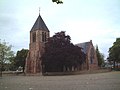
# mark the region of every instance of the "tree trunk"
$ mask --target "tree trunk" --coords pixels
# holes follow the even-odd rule
[[[0,72],[0,77],[2,77],[2,66]]]
[[[113,62],[113,67],[115,70],[115,59]]]
[[[0,74],[2,78],[2,73],[3,67],[4,55],[4,50],[2,49],[1,61],[1,69]]]
[[[118,68],[118,62],[115,63],[117,64],[116,68]]]
[[[2,77],[2,73],[3,67],[3,63],[1,61],[1,66],[0,70],[1,68],[0,73],[0,77]]]

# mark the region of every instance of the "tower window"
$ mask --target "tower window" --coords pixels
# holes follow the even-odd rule
[[[42,32],[42,42],[44,42],[44,32]]]
[[[42,42],[46,42],[46,32],[42,32]]]
[[[46,33],[44,33],[44,38],[46,43]]]
[[[35,42],[36,42],[36,32],[34,32],[32,36],[32,41]]]

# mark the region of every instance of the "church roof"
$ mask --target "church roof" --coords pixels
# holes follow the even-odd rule
[[[45,30],[49,31],[41,16],[40,17],[40,13],[39,15],[31,30],[31,31],[36,30]]]
[[[87,54],[91,41],[89,42],[85,42],[77,44],[76,45],[76,46],[81,47],[83,52],[86,54]]]

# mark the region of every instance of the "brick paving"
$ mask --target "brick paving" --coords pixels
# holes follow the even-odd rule
[[[104,73],[88,74],[76,75],[60,76],[4,76],[1,78],[0,76],[0,90],[120,90],[120,72],[106,72],[108,73]]]

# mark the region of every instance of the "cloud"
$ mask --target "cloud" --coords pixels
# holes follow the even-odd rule
[[[110,26],[109,22],[108,22],[101,20],[91,20],[93,21],[89,20],[88,21],[86,20],[82,21],[78,20],[65,20],[67,21],[63,21],[63,23],[59,26],[62,26],[62,30],[65,30],[67,34],[71,36],[72,40],[72,41],[74,44],[79,43],[86,42],[92,40],[93,40],[93,44],[96,45],[98,45],[101,52],[105,54],[106,57],[108,55],[108,51],[110,47],[111,47],[113,42],[114,42],[117,37],[119,37],[120,30],[120,26],[119,28],[115,28],[114,26]]]
[[[33,25],[39,13],[39,6],[41,9],[40,13],[42,17],[49,29],[51,34],[51,36],[55,33],[61,31],[66,31],[67,34],[71,36],[72,41],[74,44],[88,41],[93,40],[94,45],[98,44],[99,47],[102,53],[106,54],[108,50],[112,45],[112,44],[118,36],[119,38],[120,28],[120,21],[119,23],[120,17],[119,13],[120,9],[119,4],[118,6],[119,1],[107,0],[103,1],[99,0],[98,1],[92,0],[85,2],[87,1],[83,0],[69,1],[71,2],[65,1],[63,5],[58,5],[53,3],[49,0],[42,0],[44,1],[36,0],[23,0],[25,1],[18,0],[14,0],[11,2],[6,0],[2,0],[0,9],[0,38],[4,39],[12,44],[15,51],[16,51],[22,48],[28,48],[29,46],[29,32]]]

